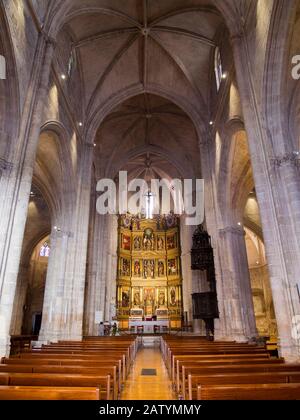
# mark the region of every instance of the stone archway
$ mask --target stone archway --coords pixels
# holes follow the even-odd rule
[[[21,259],[14,302],[14,307],[10,331],[13,336],[22,333],[31,334],[32,331],[30,318],[31,304],[38,304],[40,313],[43,300],[48,258],[43,261],[39,259],[39,252],[43,242],[48,241],[51,228],[51,216],[49,208],[40,190],[33,184],[31,193],[24,236]]]
[[[197,131],[189,115],[167,97],[149,93],[143,93],[131,97],[114,107],[102,122],[94,139],[95,147],[94,163],[95,169],[95,183],[103,177],[113,179],[118,178],[118,171],[127,171],[129,181],[136,178],[140,178],[148,182],[152,179],[187,179],[201,178],[201,169],[199,163],[200,152]],[[111,320],[116,311],[111,306],[115,305],[117,258],[117,228],[116,215],[99,216],[95,212],[95,205],[91,209],[90,244],[89,250],[84,329],[86,334],[94,334],[98,332],[94,320],[95,313],[100,311],[104,314],[105,320]],[[188,250],[192,245],[190,231],[181,227],[182,241],[184,245],[184,256],[181,260],[183,270],[186,276],[190,263],[188,256]],[[190,296],[192,292],[190,281],[188,277],[183,285],[184,312],[191,314],[191,301]]]
[[[34,249],[31,256],[27,276],[28,286],[24,306],[24,314],[21,332],[21,334],[38,336],[41,326],[44,295],[48,263],[51,250],[51,244],[48,235],[39,242]]]

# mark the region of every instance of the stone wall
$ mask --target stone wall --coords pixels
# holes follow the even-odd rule
[[[268,336],[272,339],[276,340],[277,336],[277,329],[275,316],[272,298],[272,294],[270,286],[268,269],[267,265],[262,265],[264,266],[259,266],[250,268],[250,275],[256,321],[257,329],[260,336]]]

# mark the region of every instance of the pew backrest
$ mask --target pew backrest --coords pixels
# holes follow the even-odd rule
[[[100,400],[100,389],[92,387],[46,387],[24,386],[0,386],[0,400]]]

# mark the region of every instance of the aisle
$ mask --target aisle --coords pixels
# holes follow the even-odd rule
[[[175,399],[167,371],[163,362],[160,350],[157,348],[144,348],[139,351],[129,376],[127,380],[123,391],[121,395],[121,400],[170,400]],[[156,369],[156,375],[154,376],[142,375],[142,369]]]

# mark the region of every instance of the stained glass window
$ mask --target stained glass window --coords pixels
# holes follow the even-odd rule
[[[43,257],[49,257],[50,253],[50,247],[48,243],[46,242],[41,246],[40,251],[40,256]]]
[[[219,91],[222,79],[223,72],[222,65],[221,56],[219,47],[216,47],[215,52],[215,71],[217,90]]]
[[[70,78],[74,69],[76,65],[76,55],[75,50],[76,49],[72,48],[69,59],[68,64],[68,77]]]

